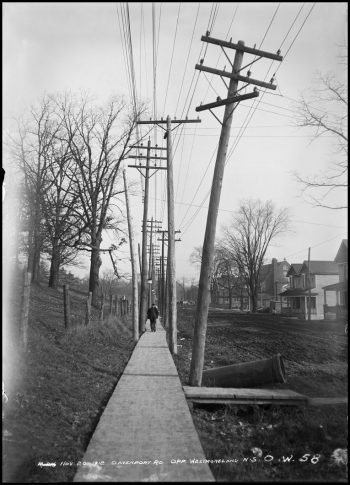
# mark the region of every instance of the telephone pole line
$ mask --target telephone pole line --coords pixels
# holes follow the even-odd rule
[[[146,165],[142,165],[140,161],[138,165],[129,165],[129,167],[136,168],[145,178],[144,208],[143,213],[143,222],[142,245],[141,272],[141,290],[140,301],[139,324],[139,331],[141,335],[145,330],[145,325],[147,310],[148,285],[147,248],[147,220],[148,212],[149,188],[150,170],[153,169],[157,170],[162,169],[167,169],[158,165],[150,166],[150,159],[165,159],[162,157],[151,157],[151,148],[155,149],[159,147],[151,147],[151,143],[148,139],[147,148],[147,152],[146,156],[140,155],[129,155],[129,158],[142,159],[146,159]],[[142,149],[146,148],[142,145],[140,146],[136,145],[131,148]],[[146,169],[144,174],[140,169]]]
[[[219,45],[230,62],[232,69],[231,73],[216,70],[205,67],[202,60],[194,67],[199,70],[210,72],[230,78],[226,101],[218,98],[216,102],[195,108],[197,112],[208,109],[221,124],[221,132],[213,178],[203,247],[201,268],[198,293],[196,317],[194,331],[192,356],[190,372],[190,386],[201,386],[203,366],[210,292],[210,282],[213,263],[216,226],[224,171],[232,121],[232,115],[241,100],[255,97],[259,95],[256,87],[253,92],[243,95],[238,95],[238,81],[243,81],[248,84],[262,85],[261,82],[250,78],[250,73],[247,78],[240,75],[244,52],[261,57],[268,57],[277,60],[282,60],[281,56],[264,52],[256,49],[247,48],[242,40],[235,44],[210,37],[210,32],[207,32],[206,36],[202,36],[202,41]],[[222,123],[211,110],[218,106],[225,106]],[[236,50],[233,65],[223,47]],[[276,89],[275,85],[264,83],[264,88]]]
[[[169,326],[169,347],[172,354],[177,355],[177,312],[176,289],[175,258],[175,240],[174,201],[173,172],[172,137],[172,131],[181,124],[186,123],[196,123],[201,121],[199,119],[193,120],[183,119],[185,120],[172,120],[168,115],[166,120],[137,121],[140,124],[155,124],[161,127],[165,132],[164,137],[167,141],[167,181],[168,215],[168,261],[167,284],[169,297],[167,303],[167,311]],[[174,128],[171,128],[172,123],[177,124]],[[166,128],[162,127],[165,123]]]
[[[308,321],[311,321],[311,283],[310,264],[310,257],[311,249],[309,246],[308,251],[308,302],[307,307]]]
[[[126,177],[126,171],[124,168],[123,174],[125,193],[127,212],[128,226],[130,246],[130,251],[132,271],[132,295],[133,293],[132,308],[133,330],[134,341],[137,342],[139,338],[139,322],[138,292],[137,269],[137,260],[135,244],[134,235],[134,230],[133,226],[129,200],[128,187]]]
[[[164,258],[165,246],[165,242],[168,242],[168,238],[165,237],[166,234],[168,234],[168,230],[158,230],[157,232],[162,234],[162,238],[157,240],[162,242],[162,246],[161,267],[161,293],[160,291],[161,299],[161,314],[165,316],[165,321],[167,318],[165,314],[165,304],[166,298],[165,294],[166,290],[165,285],[165,279],[164,275],[165,271],[165,264],[164,260],[168,258]],[[176,233],[180,233],[182,231],[176,230],[178,231],[174,231],[176,235]],[[181,239],[175,239],[175,242],[181,241]]]

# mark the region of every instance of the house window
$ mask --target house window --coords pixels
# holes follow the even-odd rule
[[[347,281],[348,279],[348,264],[346,263],[342,264],[340,264],[338,265],[339,271],[340,281]]]
[[[316,309],[316,297],[311,297],[311,308],[312,310]],[[308,297],[307,300],[307,304],[308,306],[309,299]]]
[[[282,268],[283,270],[283,276],[286,277],[288,272],[288,268],[289,269],[287,265],[285,263]]]
[[[303,288],[303,279],[304,275],[298,275],[294,277],[294,288]]]
[[[298,297],[296,298],[292,298],[291,301],[292,305],[292,309],[300,309],[300,298]]]

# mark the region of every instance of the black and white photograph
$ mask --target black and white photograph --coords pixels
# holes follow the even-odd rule
[[[2,483],[125,482],[348,483],[348,2],[8,2],[2,3],[3,76],[2,107]]]

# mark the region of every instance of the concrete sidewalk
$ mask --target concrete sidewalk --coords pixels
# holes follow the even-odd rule
[[[158,324],[157,332],[153,333],[148,330],[141,337],[110,399],[94,433],[74,480],[75,482],[90,481],[136,482],[145,481],[215,481],[209,468],[205,462],[205,456],[196,431],[193,422],[176,368],[166,342],[165,330]]]

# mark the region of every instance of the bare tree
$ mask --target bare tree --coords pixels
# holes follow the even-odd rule
[[[241,306],[241,310],[243,307],[243,295],[244,285],[242,284],[243,280],[238,267],[231,254],[224,245],[219,242],[216,252],[217,266],[217,282],[218,292],[226,291],[229,301],[229,307],[231,310],[234,293],[236,291],[240,294]]]
[[[217,304],[219,295],[219,288],[218,279],[220,276],[221,271],[220,266],[222,264],[220,251],[218,247],[215,247],[214,252],[214,256],[211,274],[210,283],[210,294],[212,303]],[[196,265],[200,265],[202,261],[202,247],[200,246],[195,247],[190,255],[190,263]]]
[[[100,280],[101,293],[102,293],[107,296],[107,295],[111,295],[112,293],[116,291],[117,284],[118,280],[113,270],[105,270],[103,273],[102,277]]]
[[[268,247],[272,240],[287,230],[289,223],[289,217],[288,212],[285,208],[277,212],[272,202],[268,201],[264,203],[259,200],[252,200],[242,201],[239,209],[233,217],[231,224],[225,227],[223,231],[224,233],[221,245],[231,257],[231,259],[237,268],[239,273],[249,289],[252,311],[255,312],[257,308],[258,300],[259,273]]]
[[[40,258],[43,247],[45,236],[43,213],[43,196],[50,188],[53,182],[48,170],[52,162],[52,145],[58,130],[59,126],[53,116],[54,107],[49,98],[44,97],[37,107],[31,107],[28,119],[17,120],[17,133],[9,136],[10,152],[21,172],[23,177],[23,192],[22,196],[24,227],[28,232],[28,268],[32,275],[32,281],[35,282],[39,280]]]
[[[62,265],[71,264],[76,260],[78,253],[77,245],[72,243],[82,238],[82,234],[86,228],[86,223],[81,220],[77,215],[79,211],[80,200],[73,184],[72,178],[66,175],[71,172],[73,162],[70,156],[68,144],[64,144],[58,139],[59,146],[55,147],[54,162],[49,167],[50,176],[53,182],[51,186],[43,195],[42,205],[45,222],[46,239],[48,244],[46,250],[49,254],[51,258],[49,282],[49,287],[57,288],[59,281],[59,270]]]
[[[88,231],[88,238],[83,244],[81,240],[77,241],[77,247],[91,252],[89,289],[92,293],[92,304],[97,306],[98,302],[99,274],[99,269],[101,265],[100,250],[103,231],[109,229],[119,230],[113,209],[119,210],[118,197],[123,191],[121,175],[121,163],[130,149],[129,145],[136,125],[136,120],[139,114],[126,115],[127,105],[120,99],[112,99],[106,108],[98,108],[87,97],[83,98],[77,103],[66,95],[59,101],[59,106],[66,132],[66,139],[69,145],[71,158],[74,162],[74,169],[71,173],[71,177],[80,200],[81,208],[76,215],[81,218]]]
[[[301,185],[303,193],[310,197],[309,202],[316,206],[334,210],[347,209],[347,198],[348,152],[347,119],[348,108],[347,87],[346,82],[332,74],[325,75],[317,74],[317,88],[307,95],[307,99],[303,96],[296,110],[297,115],[296,122],[298,126],[312,128],[314,140],[318,139],[323,135],[333,136],[334,144],[334,154],[327,170],[320,174],[310,177],[305,177],[296,173],[295,177]]]

